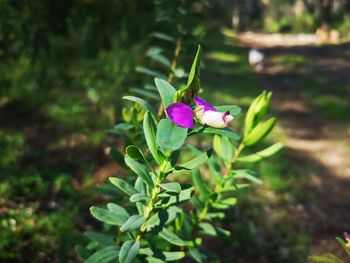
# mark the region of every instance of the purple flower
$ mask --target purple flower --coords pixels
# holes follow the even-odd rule
[[[203,106],[204,111],[209,111],[207,110],[216,111],[215,107],[214,107],[198,96],[197,95],[194,100],[196,104],[196,106]]]
[[[172,121],[177,125],[186,128],[194,128],[194,116],[200,123],[216,128],[225,128],[229,122],[233,120],[233,116],[231,116],[229,112],[218,112],[214,107],[198,96],[194,99],[196,106],[195,110],[186,104],[179,102],[170,105],[166,108],[166,112],[171,121]]]
[[[191,107],[186,104],[181,102],[177,102],[168,106],[166,109],[166,112],[171,121],[177,125],[186,128],[194,128],[194,112]]]

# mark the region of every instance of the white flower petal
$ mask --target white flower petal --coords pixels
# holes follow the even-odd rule
[[[213,111],[208,110],[203,113],[201,117],[201,121],[205,124],[212,127],[217,128],[225,128],[229,122],[233,120],[233,117],[225,112],[221,112]]]

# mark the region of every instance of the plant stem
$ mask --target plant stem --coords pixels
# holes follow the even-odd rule
[[[245,147],[243,143],[241,143],[238,148],[235,152],[234,156],[232,160],[231,165],[233,165],[237,160],[240,154],[244,148]]]
[[[165,175],[165,172],[169,161],[167,159],[162,163],[161,168],[161,170],[157,178],[157,180],[154,188],[152,189],[151,198],[146,208],[144,216],[145,217],[145,221],[141,226],[138,234],[136,238],[136,242],[140,240],[142,235],[145,231],[146,229],[147,221],[150,217],[152,213],[154,210],[154,205],[158,197],[158,195],[160,191],[160,185],[164,179]]]

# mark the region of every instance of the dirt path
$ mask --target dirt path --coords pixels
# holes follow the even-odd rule
[[[281,127],[287,136],[285,144],[291,150],[311,167],[312,174],[307,175],[311,178],[308,187],[315,193],[315,197],[306,203],[301,211],[295,213],[303,230],[312,236],[311,245],[311,251],[315,253],[324,253],[329,251],[339,253],[333,237],[350,230],[350,126],[343,123],[337,123],[322,117],[318,112],[305,98],[299,84],[301,78],[305,78],[309,72],[327,77],[330,81],[345,87],[345,93],[338,94],[334,89],[333,96],[350,96],[350,61],[349,57],[350,51],[349,45],[340,46],[319,46],[314,43],[312,37],[290,36],[286,38],[266,35],[250,33],[237,36],[241,46],[248,48],[258,48],[264,52],[266,57],[265,66],[262,71],[257,72],[260,86],[274,91],[273,107],[279,118]],[[302,56],[311,62],[306,74],[303,68],[298,68],[288,71],[271,58],[284,54],[294,54]]]

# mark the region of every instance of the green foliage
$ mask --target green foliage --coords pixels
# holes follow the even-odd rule
[[[158,125],[156,139],[157,137],[157,142],[159,146],[164,152],[164,153],[168,155],[169,153],[179,149],[183,144],[187,136],[187,129],[185,128],[180,127],[176,125],[169,120],[168,119],[164,119],[160,121]]]
[[[104,223],[118,228],[118,236],[114,238],[116,244],[108,253],[103,252],[108,248],[86,247],[87,251],[80,249],[85,254],[93,254],[88,258],[101,257],[117,257],[120,246],[119,262],[134,262],[138,259],[150,262],[167,262],[188,256],[199,262],[209,259],[212,255],[206,251],[201,249],[201,235],[207,235],[213,237],[226,237],[231,235],[230,231],[214,224],[212,220],[225,218],[224,211],[237,205],[237,194],[239,190],[248,186],[247,182],[258,184],[263,183],[256,177],[257,173],[251,170],[233,168],[244,148],[259,142],[273,129],[274,119],[264,120],[272,93],[263,92],[253,103],[248,112],[246,119],[245,136],[242,138],[229,128],[219,129],[201,125],[193,129],[182,128],[176,125],[168,118],[156,115],[147,101],[136,97],[124,97],[146,108],[143,119],[138,121],[142,126],[144,136],[138,147],[132,144],[126,147],[124,161],[126,165],[137,177],[131,177],[132,185],[119,177],[110,178],[110,182],[129,197],[129,204],[122,207],[112,202],[107,204],[107,209],[95,207],[90,209],[93,216]],[[198,91],[199,81],[200,49],[198,49],[189,78],[188,85],[177,91],[167,81],[156,79],[155,81],[163,106],[167,108],[174,100],[188,101],[192,99]],[[192,146],[188,147],[195,156],[191,159],[183,160],[186,138],[195,136],[208,135],[213,139],[213,146],[218,156],[212,156],[212,150],[203,151]],[[181,173],[188,170],[192,173],[192,180],[193,186],[175,181],[167,182],[167,178],[173,173]],[[277,152],[281,147],[277,145],[251,155],[267,157]],[[216,107],[221,110],[231,110],[234,117],[240,112],[240,108],[234,105]],[[209,178],[203,176],[201,168],[208,162],[211,174]],[[91,235],[85,235],[93,240],[100,239],[101,236]],[[192,207],[191,212],[183,208],[183,204]],[[120,124],[117,131],[122,127],[127,127],[127,124]],[[225,174],[220,168],[223,163],[225,167]],[[176,252],[181,249],[185,252]],[[104,239],[104,244],[109,241]],[[237,147],[237,141],[241,141]]]

